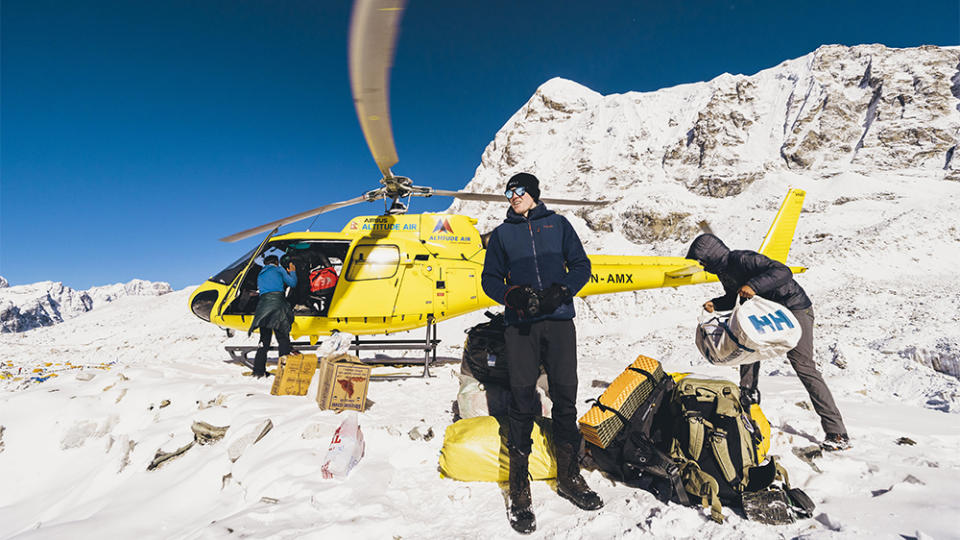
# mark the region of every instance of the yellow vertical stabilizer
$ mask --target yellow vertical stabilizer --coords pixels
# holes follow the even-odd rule
[[[772,259],[785,263],[787,258],[801,210],[806,191],[799,189],[791,189],[785,198],[775,218],[758,251]]]

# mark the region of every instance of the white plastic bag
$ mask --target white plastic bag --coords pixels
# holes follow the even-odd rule
[[[354,336],[350,333],[334,331],[331,336],[323,341],[317,349],[317,354],[318,358],[324,358],[333,355],[345,354],[349,352],[349,348]]]
[[[363,435],[359,426],[356,412],[346,412],[347,416],[337,429],[332,439],[321,470],[324,479],[340,478],[345,478],[352,469],[364,455],[365,445]]]
[[[500,414],[506,414],[510,400],[509,389],[495,385],[488,387],[469,375],[461,373],[459,377],[461,382],[457,398],[460,418],[470,418]]]
[[[793,349],[799,341],[802,333],[799,323],[788,308],[759,296],[754,297],[741,303],[739,297],[734,308],[729,314],[717,315],[705,320],[702,313],[697,326],[696,343],[699,350],[711,364],[725,366],[734,366],[751,363],[780,356]]]
[[[484,385],[471,376],[465,373],[458,374],[460,381],[460,387],[457,397],[460,417],[464,419],[482,416],[500,416],[508,414],[511,397],[509,388],[496,384]],[[538,379],[536,388],[540,399],[541,407],[540,416],[551,417],[552,402],[547,394],[547,382],[546,375],[542,374]]]

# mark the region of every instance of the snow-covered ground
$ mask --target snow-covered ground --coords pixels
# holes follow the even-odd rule
[[[465,483],[441,478],[436,468],[444,430],[452,421],[459,365],[451,361],[433,369],[435,378],[371,383],[369,409],[359,417],[367,444],[365,456],[346,480],[323,480],[320,470],[330,438],[343,416],[316,408],[316,381],[307,397],[269,396],[270,381],[242,376],[243,368],[227,363],[223,345],[253,343],[255,338],[232,337],[191,315],[187,307],[188,289],[156,297],[124,297],[58,325],[0,336],[0,374],[20,375],[0,380],[0,537],[37,538],[91,537],[262,538],[325,538],[342,533],[359,538],[482,538],[510,536],[503,489],[494,483]],[[957,219],[951,211],[960,197],[957,183],[879,177],[867,188],[844,187],[843,197],[862,191],[856,201],[836,204],[838,183],[812,183],[790,261],[811,267],[799,279],[816,302],[818,359],[851,431],[854,449],[815,459],[815,469],[794,453],[822,438],[817,416],[809,409],[805,392],[785,360],[765,363],[761,385],[764,408],[773,425],[773,452],[781,457],[794,482],[817,502],[816,517],[787,526],[767,526],[745,520],[728,507],[726,525],[713,524],[701,509],[662,504],[649,494],[614,483],[595,470],[585,476],[607,502],[601,512],[582,512],[557,496],[549,482],[534,483],[533,496],[539,527],[534,537],[567,538],[666,537],[957,537],[960,487],[960,380],[930,367],[956,365],[960,295],[949,262],[958,260]],[[668,370],[736,377],[734,369],[708,367],[699,358],[691,338],[699,303],[718,292],[716,285],[628,293],[577,301],[581,400],[601,393],[594,381],[609,382],[639,353],[660,359]],[[157,470],[146,470],[158,450],[172,451],[191,441],[194,420],[230,427],[221,443],[195,447]],[[440,325],[441,359],[458,359],[465,329],[484,318],[479,312]],[[227,454],[230,446],[269,418],[275,427],[233,463]],[[757,202],[756,220],[764,221],[775,212],[776,200]],[[411,439],[410,430],[434,431],[432,440]],[[767,225],[754,224],[756,242],[735,247],[756,247]],[[739,203],[748,209],[756,196],[743,194]],[[41,382],[22,377],[57,373]],[[897,444],[903,436],[916,444]]]

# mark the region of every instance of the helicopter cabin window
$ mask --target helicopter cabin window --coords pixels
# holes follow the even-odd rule
[[[237,299],[227,309],[226,313],[246,315],[254,313],[258,299],[257,278],[263,266],[263,260],[266,256],[275,255],[280,259],[280,267],[287,268],[291,262],[296,267],[297,285],[287,289],[286,296],[296,315],[323,316],[328,312],[332,298],[350,242],[346,240],[318,240],[310,239],[300,240],[289,240],[270,241],[255,258],[242,284]],[[235,270],[237,274],[253,256],[252,251],[220,273]]]
[[[359,245],[354,248],[347,272],[347,280],[352,281],[372,280],[392,278],[396,275],[400,260],[399,246],[394,245]]]

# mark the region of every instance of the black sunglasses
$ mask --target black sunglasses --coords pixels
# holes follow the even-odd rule
[[[507,199],[510,200],[515,196],[521,197],[527,192],[523,186],[518,186],[512,189],[507,189],[504,194]]]

